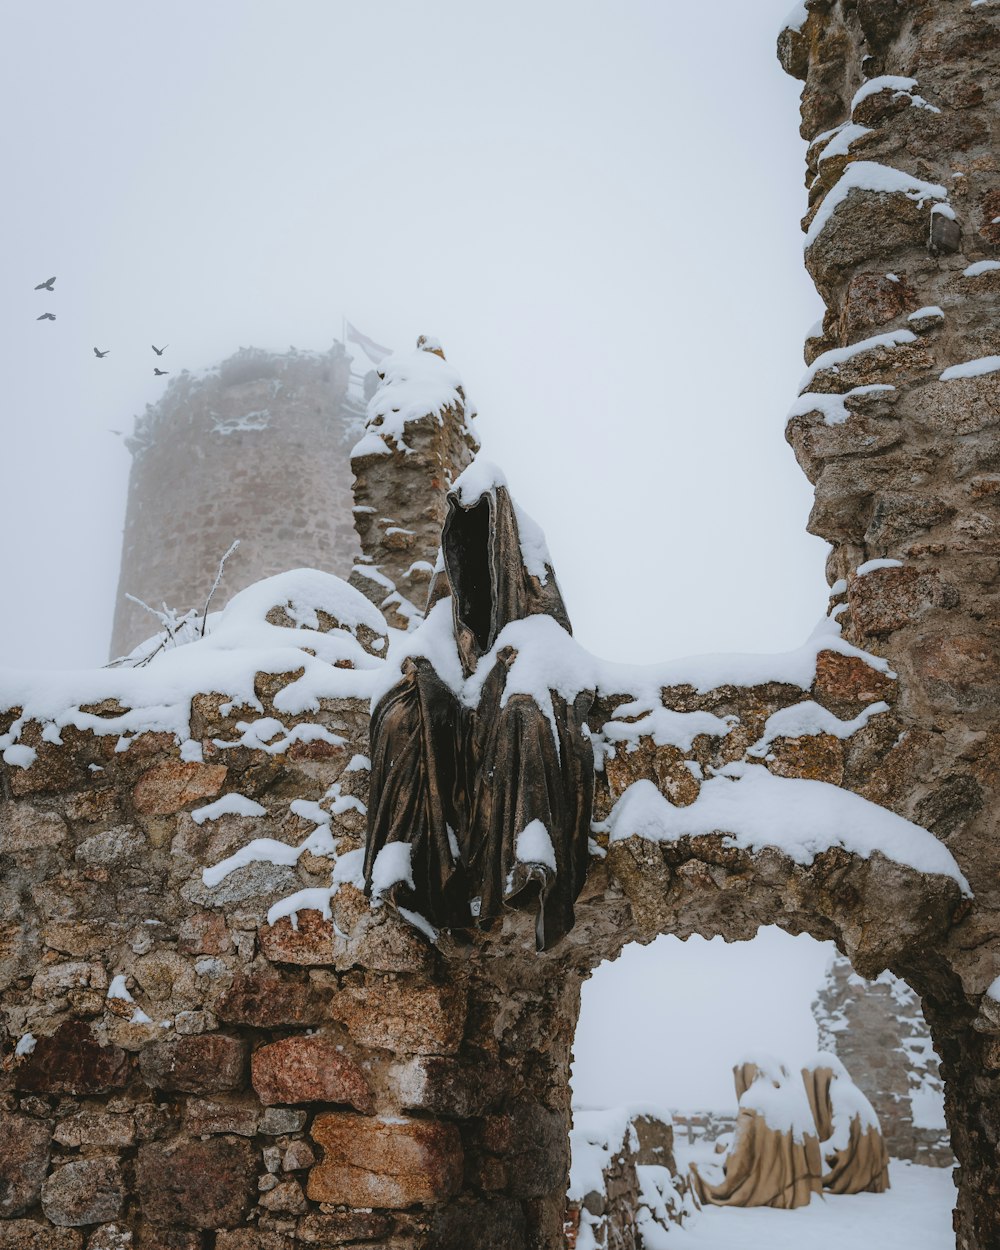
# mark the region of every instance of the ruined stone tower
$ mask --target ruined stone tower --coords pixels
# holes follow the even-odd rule
[[[111,648],[112,657],[120,656],[157,631],[157,621],[125,595],[132,594],[158,609],[163,603],[182,611],[203,606],[222,556],[237,538],[241,546],[228,563],[212,608],[221,607],[237,591],[266,576],[307,565],[347,576],[357,544],[352,517],[350,450],[361,429],[363,409],[361,397],[350,392],[350,358],[339,341],[327,353],[290,350],[284,355],[252,348],[242,349],[215,367],[199,373],[182,372],[172,379],[162,399],[139,416],[127,444],[133,456]]]

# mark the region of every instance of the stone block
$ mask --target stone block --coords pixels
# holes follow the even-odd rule
[[[95,1157],[72,1161],[61,1166],[47,1178],[42,1187],[41,1200],[42,1208],[49,1220],[61,1227],[76,1227],[114,1220],[121,1214],[127,1195],[126,1185],[118,1159],[110,1157]]]
[[[142,830],[130,825],[121,825],[96,833],[79,844],[73,855],[78,864],[87,866],[96,865],[121,867],[126,864],[136,865],[142,856],[148,853],[146,836]]]
[[[45,945],[62,953],[85,959],[103,953],[124,940],[127,929],[125,925],[108,920],[81,920],[52,921],[44,926],[42,935]]]
[[[400,1106],[409,1111],[426,1111],[434,1114],[466,1118],[483,1114],[493,1099],[499,1095],[501,1082],[494,1065],[486,1064],[473,1066],[440,1056],[416,1056],[389,1069],[391,1086]]]
[[[817,655],[815,680],[813,691],[815,699],[825,705],[832,705],[835,712],[839,706],[863,706],[875,702],[887,700],[895,689],[895,681],[856,656],[848,656],[829,651],[822,651]]]
[[[296,1238],[298,1242],[322,1247],[343,1245],[347,1243],[366,1242],[381,1242],[391,1236],[395,1225],[394,1217],[383,1213],[356,1211],[346,1211],[333,1213],[312,1213],[300,1219],[296,1227]]]
[[[37,1202],[48,1168],[52,1135],[50,1127],[42,1122],[23,1115],[0,1115],[0,1220],[7,1220],[27,1210]]]
[[[82,1234],[74,1229],[68,1228],[54,1228],[49,1225],[26,1219],[0,1220],[0,1250],[81,1250],[83,1243]]]
[[[239,1039],[219,1034],[203,1034],[147,1045],[140,1054],[140,1068],[144,1082],[153,1089],[203,1094],[239,1089],[243,1083],[246,1057],[246,1044]]]
[[[309,1144],[306,1140],[299,1139],[290,1143],[282,1159],[282,1170],[287,1172],[302,1170],[312,1166],[316,1161],[316,1157]]]
[[[178,1228],[166,1228],[144,1223],[136,1229],[136,1250],[203,1250],[204,1240],[202,1233]]]
[[[114,1045],[102,1045],[96,1041],[85,1022],[73,1020],[63,1023],[51,1036],[39,1038],[32,1053],[14,1070],[15,1088],[41,1093],[84,1094],[99,1094],[125,1088],[129,1082],[133,1067],[133,1060],[123,1049]]]
[[[215,1250],[295,1250],[295,1243],[292,1237],[281,1233],[260,1231],[253,1229],[241,1229],[239,1230],[222,1230],[217,1236],[215,1242]]]
[[[263,925],[258,933],[262,955],[272,962],[309,966],[332,966],[335,962],[335,946],[343,946],[343,940],[337,938],[333,921],[324,919],[320,911],[309,909],[298,913],[297,928],[293,928],[288,917],[281,918],[273,925]]]
[[[276,1136],[294,1133],[299,1131],[304,1127],[307,1117],[307,1112],[280,1106],[269,1106],[265,1109],[258,1132],[262,1134]]]
[[[324,1150],[323,1161],[310,1171],[307,1193],[311,1200],[355,1207],[401,1209],[417,1204],[435,1204],[451,1198],[461,1187],[463,1172],[463,1154],[457,1126],[439,1121],[371,1118],[348,1114],[320,1114],[313,1124],[312,1137]]]
[[[228,770],[226,766],[171,760],[153,766],[141,775],[133,788],[132,799],[136,811],[142,815],[169,815],[177,812],[187,804],[197,801],[207,801],[218,795],[224,785]]]
[[[0,853],[16,854],[20,852],[57,846],[67,837],[67,827],[65,821],[57,814],[37,809],[26,803],[0,802]]]
[[[371,978],[363,984],[345,986],[333,998],[328,1011],[331,1017],[344,1023],[353,1038],[361,1044],[395,1051],[422,1054],[453,1054],[461,1044],[466,1019],[466,996],[464,990],[454,986],[404,980],[384,980]]]
[[[242,1225],[255,1197],[255,1178],[259,1156],[248,1142],[220,1136],[203,1141],[178,1140],[170,1144],[152,1143],[140,1147],[136,1164],[136,1185],[143,1216],[154,1224],[192,1229],[229,1229]]]
[[[61,1145],[72,1148],[85,1147],[123,1148],[131,1146],[135,1140],[135,1125],[132,1115],[85,1111],[67,1117],[58,1123],[53,1134],[54,1140]]]
[[[327,1039],[319,1036],[294,1036],[262,1047],[252,1055],[251,1066],[253,1087],[264,1104],[319,1102],[347,1104],[361,1111],[370,1111],[373,1106],[372,1093],[367,1079],[359,1066]]]
[[[778,738],[771,745],[767,766],[770,772],[777,776],[822,781],[836,785],[842,784],[844,772],[844,747],[842,741],[833,735],[822,733],[792,738]]]
[[[568,1164],[568,1126],[562,1114],[538,1104],[524,1102],[516,1104],[504,1113],[485,1117],[482,1123],[480,1142],[484,1150],[504,1157],[508,1167],[510,1192],[519,1197],[543,1197],[560,1184]]]
[[[232,948],[232,940],[223,915],[217,912],[207,911],[200,911],[184,919],[179,927],[177,948],[179,953],[185,955],[216,955],[228,953]]]
[[[915,675],[922,684],[932,706],[951,711],[994,710],[1000,703],[1000,648],[992,637],[976,635],[951,635],[925,638],[916,644],[912,653]]]
[[[943,582],[935,570],[921,571],[909,566],[876,569],[866,574],[848,578],[848,597],[852,621],[857,629],[866,636],[886,635],[915,621],[925,611],[932,607],[952,608],[958,605],[958,594],[952,586]]]
[[[264,1209],[273,1213],[286,1213],[296,1215],[305,1213],[309,1208],[298,1180],[289,1179],[279,1182],[267,1190],[259,1199],[259,1205]]]
[[[87,1250],[131,1250],[134,1240],[132,1230],[112,1223],[100,1226],[90,1234],[87,1243]]]
[[[307,981],[294,979],[268,968],[237,973],[229,988],[222,993],[214,1004],[215,1014],[223,1021],[267,1029],[282,1027],[316,1025],[322,1023],[326,1015],[324,999],[326,995]]]
[[[256,1098],[250,1095],[221,1095],[214,1098],[191,1098],[184,1104],[183,1123],[186,1131],[195,1136],[218,1134],[231,1134],[247,1137],[256,1136],[264,1110]]]
[[[526,1250],[530,1242],[526,1217],[521,1204],[510,1198],[498,1196],[454,1203],[435,1211],[429,1232],[428,1243],[438,1250],[495,1250],[499,1246],[505,1250]],[[628,1244],[623,1241],[616,1244]]]

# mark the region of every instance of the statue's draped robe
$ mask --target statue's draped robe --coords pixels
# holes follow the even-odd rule
[[[821,1054],[809,1065],[802,1069],[802,1077],[819,1135],[823,1170],[822,1181],[824,1189],[836,1194],[851,1194],[863,1192],[881,1193],[889,1188],[888,1156],[876,1114],[865,1096],[851,1080],[845,1068],[834,1055]]]
[[[711,1174],[720,1171],[715,1165],[690,1165],[694,1191],[702,1203],[742,1207],[765,1206],[787,1209],[807,1205],[813,1193],[821,1192],[819,1151],[816,1137],[796,1127],[793,1118],[782,1120],[779,1107],[787,1098],[774,1099],[771,1090],[800,1099],[800,1093],[791,1088],[789,1075],[783,1067],[770,1064],[763,1068],[754,1063],[744,1063],[733,1069],[739,1108],[731,1145],[722,1164],[722,1175],[716,1179]],[[775,1109],[765,1116],[763,1108],[775,1103]]]
[[[444,929],[490,923],[508,906],[535,908],[538,949],[550,948],[573,926],[574,902],[585,880],[593,794],[594,753],[585,724],[594,691],[575,692],[571,701],[551,689],[552,718],[528,693],[506,693],[508,674],[516,656],[512,648],[500,647],[485,674],[477,670],[506,625],[535,616],[548,616],[569,636],[571,627],[552,570],[526,567],[514,507],[505,486],[493,486],[471,501],[452,490],[442,536],[442,561],[431,588],[425,630],[438,623],[450,597],[452,642],[465,680],[475,673],[480,697],[469,707],[435,667],[433,645],[403,661],[400,680],[376,705],[371,720],[371,793],[365,863],[366,890],[371,894],[376,861],[383,847],[396,841],[410,844],[411,882],[397,882],[384,894]],[[517,855],[519,835],[531,825],[534,829]],[[549,839],[538,838],[537,820]],[[527,856],[525,843],[539,853]]]

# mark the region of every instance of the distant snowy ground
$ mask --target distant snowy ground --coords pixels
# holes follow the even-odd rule
[[[885,1194],[830,1196],[793,1211],[707,1207],[700,1212],[689,1228],[671,1229],[663,1244],[671,1250],[953,1250],[955,1243],[951,1220],[956,1190],[949,1169],[924,1167],[894,1160],[890,1164],[891,1189]]]

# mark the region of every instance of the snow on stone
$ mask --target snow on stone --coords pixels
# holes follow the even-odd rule
[[[912,330],[900,329],[879,334],[859,341],[848,346],[831,349],[823,353],[815,359],[800,382],[800,391],[805,389],[814,379],[818,372],[829,370],[835,372],[839,371],[839,366],[856,356],[880,348],[891,348],[916,341],[916,335]],[[857,164],[849,167],[849,169],[857,168]]]
[[[399,451],[411,451],[405,441],[406,424],[434,414],[442,424],[445,408],[463,405],[460,374],[450,365],[433,351],[417,350],[412,352],[392,354],[378,366],[382,384],[368,403],[366,435],[350,454],[352,458],[376,449],[375,441],[388,450],[387,440],[391,440]]]
[[[29,1032],[21,1036],[16,1045],[14,1053],[16,1057],[31,1054],[34,1050],[38,1040]]]
[[[538,578],[543,585],[547,583],[552,571],[551,559],[542,529],[515,501],[513,505],[518,528],[520,550],[525,567],[530,574]],[[501,486],[507,487],[507,480],[502,470],[479,453],[456,479],[452,488],[463,507],[471,506],[484,495]]]
[[[877,851],[887,858],[921,872],[944,875],[956,881],[964,893],[970,894],[969,885],[948,849],[927,830],[851,792],[825,782],[804,779],[775,777],[763,765],[729,764],[725,774],[704,781],[693,804],[675,808],[648,779],[632,783],[617,801],[608,820],[611,842],[636,836],[648,841],[667,842],[690,836],[722,833],[725,845],[758,852],[768,846],[779,850],[796,863],[807,867],[822,852],[837,846],[866,859]]]
[[[986,995],[996,1001],[1000,1001],[1000,975],[990,984],[986,991]]]
[[[236,815],[244,817],[250,817],[266,815],[266,809],[260,804],[246,796],[235,793],[228,793],[211,803],[193,810],[191,816],[195,823],[200,825],[209,820],[213,821],[225,815]]]
[[[855,387],[848,391],[840,394],[826,394],[814,392],[806,392],[799,396],[788,412],[787,420],[816,411],[820,412],[826,425],[831,426],[845,423],[852,414],[846,406],[846,401],[852,397],[893,391],[897,388],[890,384],[870,384]]]
[[[488,494],[499,487],[507,487],[507,479],[502,469],[493,462],[478,454],[454,481],[452,489],[461,505],[467,507],[474,505],[484,494]]]
[[[231,873],[236,870],[254,863],[265,862],[275,865],[294,866],[302,854],[308,851],[313,855],[331,857],[335,852],[335,842],[329,830],[326,826],[317,829],[298,846],[291,845],[269,838],[255,839],[216,865],[203,869],[202,876],[203,883],[210,888],[215,887]]]
[[[725,737],[739,721],[735,716],[720,717],[706,711],[680,712],[659,705],[647,711],[640,702],[620,705],[614,712],[614,719],[604,725],[603,732],[606,739],[613,742],[627,742],[629,751],[637,749],[640,737],[649,736],[657,746],[672,745],[684,751],[690,750],[696,737],[706,735],[715,738]],[[621,717],[634,715],[638,710],[646,713],[631,721],[623,721]]]
[[[31,767],[37,757],[37,752],[29,746],[21,744],[14,744],[5,747],[1,756],[6,764],[24,769]],[[10,738],[10,734],[0,735],[0,745],[3,745],[3,741]]]
[[[615,1107],[610,1109],[574,1111],[570,1134],[571,1156],[569,1185],[567,1196],[571,1201],[582,1202],[590,1192],[604,1193],[604,1174],[613,1156],[627,1146],[634,1151],[638,1149],[638,1140],[629,1109],[625,1107]]]
[[[310,800],[296,799],[289,804],[289,809],[291,813],[306,821],[311,822],[318,827],[323,826],[329,826],[331,822],[331,814],[322,808],[319,803]]]
[[[766,755],[772,742],[779,737],[793,738],[826,734],[846,739],[865,726],[872,716],[890,710],[886,702],[876,702],[869,705],[851,720],[846,721],[839,718],[823,706],[812,701],[806,701],[801,703],[782,708],[769,716],[760,739],[748,749],[747,755],[761,757]]]
[[[847,589],[847,580],[842,578],[834,582],[830,589],[830,593],[831,597],[841,595],[845,593]]]
[[[832,137],[819,153],[818,159],[820,163],[835,156],[848,155],[851,145],[866,134],[872,133],[872,128],[853,123],[849,123],[837,128]]]
[[[412,866],[412,844],[403,842],[391,842],[384,845],[378,853],[372,868],[372,898],[380,898],[397,884],[407,884],[411,889],[415,889]]]
[[[825,227],[836,209],[849,195],[852,190],[858,190],[889,194],[900,193],[921,205],[927,200],[947,200],[947,191],[943,186],[923,181],[892,167],[869,161],[856,161],[847,166],[837,183],[832,187],[823,200],[807,231],[804,246],[808,249]]]
[[[367,698],[383,661],[365,651],[355,635],[363,624],[382,636],[388,632],[383,616],[362,594],[330,574],[304,569],[268,578],[235,595],[223,611],[210,617],[206,636],[154,655],[144,666],[61,671],[0,669],[0,708],[21,707],[22,713],[0,741],[7,763],[31,764],[27,746],[6,757],[29,720],[58,731],[68,725],[100,735],[115,735],[126,748],[133,737],[148,731],[172,732],[179,743],[191,740],[189,722],[192,697],[211,690],[227,697],[231,706],[263,710],[253,686],[256,673],[284,674],[302,668],[302,675],[279,692],[274,703],[279,711],[291,715],[316,711],[322,698]],[[80,711],[82,706],[115,700],[124,710],[120,714],[105,716]],[[344,627],[321,633],[308,623],[320,610],[335,618]],[[270,609],[283,606],[298,626],[275,626],[265,619]],[[297,726],[282,747],[323,734],[325,730]]]
[[[535,818],[516,836],[515,847],[515,856],[518,861],[528,864],[541,864],[551,868],[554,873],[557,869],[554,848],[548,831],[541,820]]]
[[[344,769],[344,773],[350,773],[360,771],[371,771],[371,761],[368,756],[361,754],[354,754]]]
[[[980,276],[985,273],[1000,270],[1000,261],[992,260],[982,260],[969,265],[963,272],[963,276],[971,278]]]
[[[922,97],[914,93],[918,84],[916,79],[892,75],[884,75],[869,80],[855,93],[851,103],[851,113],[865,99],[884,90],[890,89],[894,91],[893,101],[904,97],[908,98],[912,106],[924,108],[935,113],[940,113],[940,108],[930,104]]]
[[[294,743],[303,742],[323,741],[335,746],[344,745],[346,739],[313,722],[303,722],[288,728],[274,717],[262,717],[251,722],[239,721],[234,727],[240,736],[234,740],[213,739],[214,745],[224,749],[240,747],[263,751],[271,755],[282,754]]]
[[[635,1214],[635,1226],[640,1235],[642,1250],[675,1250],[675,1222],[670,1210],[683,1212],[686,1219],[694,1215],[694,1207],[690,1200],[682,1197],[678,1189],[676,1180],[667,1167],[659,1165],[636,1165],[636,1172],[639,1188],[639,1200]]]
[[[808,12],[805,5],[804,0],[796,4],[782,25],[782,29],[789,29],[798,32],[801,30],[808,18]]]
[[[123,975],[116,975],[112,980],[106,994],[106,999],[119,999],[128,1002],[134,1002],[135,1000],[127,988],[126,983],[126,977]]]
[[[903,562],[894,558],[877,558],[865,562],[857,567],[855,572],[855,576],[860,577],[865,576],[870,573],[881,569],[903,567]],[[846,584],[844,588],[846,591]]]
[[[933,306],[926,306],[919,309],[908,315],[907,321],[914,321],[932,317],[944,319],[944,313],[940,306]]]
[[[982,376],[993,372],[1000,371],[1000,355],[992,355],[968,361],[948,367],[940,375],[940,381],[948,381]]]

